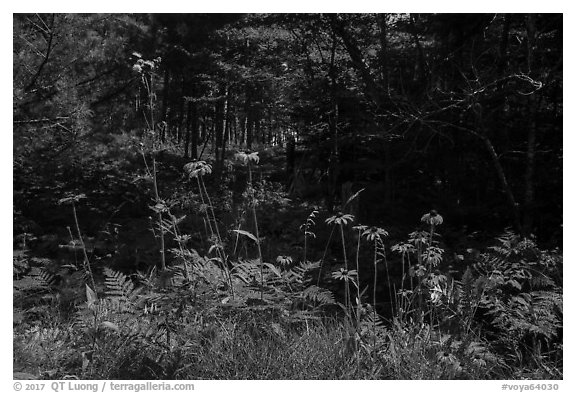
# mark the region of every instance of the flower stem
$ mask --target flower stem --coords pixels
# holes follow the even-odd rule
[[[255,228],[255,233],[257,241],[256,240],[257,245],[259,258],[260,262],[260,273],[261,277],[260,294],[261,300],[263,300],[264,278],[263,271],[263,260],[260,241],[258,223],[256,211],[256,203],[254,193],[254,189],[252,183],[252,174],[250,162],[249,160],[248,162],[249,180],[249,184],[252,202],[252,209],[253,217]]]
[[[86,247],[82,237],[77,216],[77,214],[74,202],[72,202],[73,213],[77,232],[83,253],[84,259],[84,265],[85,269],[89,274],[94,292],[96,293],[96,287],[93,274],[91,268],[88,256],[86,251]]]
[[[343,255],[344,259],[345,269],[348,275],[349,268],[348,270],[347,256],[346,254],[345,239],[344,234],[343,225],[339,225],[340,229],[342,243],[343,251]],[[345,280],[345,304],[347,312],[350,312],[349,285],[348,280]]]

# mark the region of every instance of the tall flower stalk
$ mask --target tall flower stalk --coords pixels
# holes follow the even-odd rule
[[[198,186],[200,198],[202,202],[203,210],[206,216],[204,221],[210,232],[210,236],[212,240],[212,244],[209,251],[215,250],[222,266],[229,286],[232,297],[234,298],[234,290],[230,270],[227,263],[228,259],[225,252],[222,238],[218,226],[213,205],[205,185],[203,178],[204,176],[212,173],[212,166],[204,161],[192,161],[184,166],[184,170],[190,178],[195,178]]]
[[[260,270],[260,294],[261,300],[263,300],[264,280],[264,276],[263,267],[264,265],[261,247],[261,240],[259,234],[259,229],[256,211],[257,199],[254,192],[252,173],[252,164],[259,164],[259,157],[257,152],[247,153],[249,152],[241,152],[236,154],[236,159],[247,165],[249,177],[248,187],[250,200],[250,204],[255,228],[255,237],[258,251]],[[236,232],[241,233],[241,230]]]
[[[309,215],[305,223],[300,226],[300,230],[304,232],[304,239],[303,260],[304,264],[307,260],[307,241],[308,237],[316,237],[315,233],[311,231],[311,227],[315,225],[315,221],[314,220],[317,214],[319,214],[318,210],[313,210]]]
[[[344,262],[344,272],[346,277],[348,277],[349,272],[344,232],[344,227],[350,222],[354,222],[354,217],[350,214],[345,214],[340,212],[335,215],[326,219],[326,224],[337,226],[340,231]],[[350,310],[350,295],[349,280],[345,279],[345,306],[348,313]]]
[[[77,203],[82,199],[86,198],[85,194],[78,195],[73,195],[59,200],[58,203],[61,204],[70,204],[72,207],[73,215],[77,234],[79,243],[82,250],[84,259],[83,260],[84,269],[86,273],[89,278],[92,285],[92,289],[94,294],[96,293],[96,287],[93,273],[91,267],[88,255],[86,250],[86,246],[84,242],[80,228],[79,222],[75,205]]]
[[[360,320],[361,302],[360,279],[359,257],[360,249],[361,236],[362,232],[368,228],[363,225],[359,225],[352,228],[358,231],[357,238],[356,260],[357,282],[357,296],[356,300],[357,304],[356,315],[356,321],[358,328],[360,325]]]
[[[372,294],[374,329],[374,333],[375,335],[376,311],[376,292],[378,277],[378,270],[377,265],[380,261],[379,256],[379,246],[384,250],[384,245],[382,241],[382,237],[388,236],[388,232],[381,228],[375,227],[374,226],[364,230],[362,234],[367,240],[373,242],[373,260],[374,268],[373,289]],[[387,274],[388,285],[390,290],[390,286],[389,275]],[[392,300],[392,296],[390,292],[391,302]]]
[[[165,231],[163,219],[163,214],[166,210],[165,204],[160,197],[158,189],[157,173],[157,169],[154,145],[155,132],[154,103],[155,96],[154,87],[154,71],[160,62],[160,57],[153,60],[144,60],[139,53],[134,52],[133,54],[137,59],[136,63],[132,66],[133,71],[137,72],[140,76],[148,97],[149,118],[144,111],[144,119],[147,125],[147,135],[153,139],[152,144],[152,169],[150,169],[146,160],[144,149],[145,144],[141,143],[141,150],[148,176],[152,178],[154,198],[155,206],[151,208],[157,215],[160,243],[161,269],[164,270],[166,266],[165,247]]]

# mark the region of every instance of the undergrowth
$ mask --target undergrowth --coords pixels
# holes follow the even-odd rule
[[[459,261],[468,265],[460,277],[442,272],[443,251],[433,230],[410,233],[408,241],[389,248],[402,259],[386,258],[385,230],[378,228],[357,227],[356,259],[362,245],[373,249],[374,281],[372,294],[366,284],[357,280],[362,264],[356,261],[356,271],[333,265],[320,281],[321,261],[311,262],[284,255],[266,263],[260,258],[228,260],[225,269],[219,254],[202,256],[182,240],[171,251],[177,257],[171,267],[128,274],[84,260],[76,265],[56,265],[51,260],[29,257],[25,248],[14,256],[14,365],[19,374],[35,378],[130,379],[472,379],[501,378],[562,378],[562,325],[561,254],[539,250],[535,243],[508,231],[497,239],[495,245],[482,252],[470,249]],[[384,282],[390,292],[392,317],[380,315],[375,289],[379,284],[379,264],[403,263],[401,280],[392,286],[386,268]],[[343,298],[324,284],[327,276],[347,286]],[[256,243],[248,230],[235,230],[229,236],[238,234]],[[175,223],[170,233],[177,234]]]
[[[60,247],[74,252],[74,260],[66,262],[36,257],[29,250],[30,233],[18,233],[13,261],[14,339],[14,370],[20,378],[139,379],[457,379],[562,378],[562,256],[558,250],[543,251],[532,240],[507,231],[485,250],[470,249],[448,258],[439,230],[444,218],[434,210],[422,216],[420,228],[408,234],[405,241],[391,243],[387,229],[359,224],[350,205],[362,193],[362,189],[342,203],[338,212],[323,219],[332,232],[324,245],[319,243],[315,233],[326,213],[313,206],[293,232],[304,243],[271,258],[263,210],[285,208],[287,197],[254,174],[261,160],[256,152],[239,152],[224,173],[212,173],[211,161],[196,160],[184,166],[181,194],[163,200],[156,164],[158,131],[149,126],[141,149],[150,189],[151,230],[157,243],[156,263],[147,270],[118,270],[88,251],[77,207],[85,195],[69,195],[59,201],[72,206],[74,230],[68,228],[70,241]],[[214,194],[219,182],[241,172],[246,179],[241,195]],[[139,73],[152,98],[154,62],[148,62],[150,71]],[[194,237],[182,227],[189,215],[195,216]],[[149,119],[153,125],[154,101],[150,98]],[[327,258],[333,237],[338,250]],[[211,175],[216,185],[206,186]]]

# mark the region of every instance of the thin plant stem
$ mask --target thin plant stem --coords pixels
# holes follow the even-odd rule
[[[413,292],[414,288],[413,279],[413,274],[410,274],[411,264],[410,257],[410,253],[408,253],[406,254],[408,266],[408,270],[410,278],[410,288]]]
[[[230,288],[231,293],[233,300],[235,297],[232,279],[227,263],[227,259],[223,250],[221,246],[223,245],[222,241],[220,237],[219,232],[215,232],[212,226],[210,215],[207,208],[205,212],[206,217],[204,220],[205,229],[206,227],[206,222],[210,231],[210,236],[216,237],[218,243],[216,246],[216,251],[221,261],[224,272],[224,275],[227,281]],[[201,199],[203,205],[208,205],[211,210],[214,221],[214,225],[218,231],[217,224],[215,220],[214,210],[213,210],[211,201],[204,183],[200,175],[196,176],[196,177],[200,195]],[[206,200],[203,198],[205,193],[208,203],[206,204]]]
[[[306,263],[307,257],[307,226],[305,227],[304,236],[304,244],[303,259],[304,263]]]
[[[242,209],[242,213],[240,215],[238,221],[238,225],[235,240],[234,248],[232,254],[232,255],[236,256],[238,246],[239,242],[239,236],[240,236],[238,231],[240,230],[242,225],[245,220],[245,216],[246,210],[244,209]]]
[[[255,199],[253,186],[252,181],[252,173],[251,168],[250,161],[248,161],[249,183],[251,198],[253,218],[255,227],[255,235],[257,240],[256,242],[258,250],[258,253],[260,261],[260,268],[261,282],[260,295],[262,301],[263,299],[264,282],[263,267],[263,260],[260,241],[258,223],[255,204]]]
[[[348,275],[348,265],[346,252],[345,241],[343,226],[344,225],[339,224],[341,236],[343,251],[343,255],[344,259],[345,269]],[[350,292],[348,280],[345,280],[345,305],[348,313],[349,311],[350,313],[350,300],[349,298]]]
[[[405,270],[405,253],[403,252],[402,251],[401,256],[402,271],[401,276],[401,289],[400,291],[401,295],[400,300],[401,298],[401,303],[399,309],[399,313],[403,314],[405,309],[404,299],[405,301],[404,290]],[[403,315],[401,315],[399,315],[401,321],[403,319]]]
[[[375,355],[376,347],[376,320],[377,316],[376,309],[376,299],[377,277],[377,244],[375,239],[374,244],[374,269],[373,292],[373,346],[373,350]]]
[[[74,239],[70,226],[67,226],[67,229],[69,233],[71,240],[71,244],[74,244]],[[75,265],[79,264],[78,263],[77,258],[77,252],[75,246],[74,248],[74,255]]]
[[[184,249],[181,238],[180,238],[177,226],[176,218],[174,215],[170,214],[170,216],[172,220],[174,235],[178,240],[178,244],[184,265],[185,271],[185,277],[187,281],[190,278],[188,264],[186,258],[184,258]]]
[[[75,205],[73,201],[72,202],[73,214],[75,222],[77,232],[83,253],[84,259],[84,265],[85,269],[89,274],[92,285],[92,289],[96,294],[96,287],[93,274],[91,268],[88,256],[86,251],[86,247],[82,237],[76,211]]]
[[[164,233],[162,212],[158,211],[157,215],[160,234],[160,242],[161,264],[161,270],[165,270],[166,266],[165,255],[165,238]],[[157,177],[156,162],[155,157],[152,158],[153,176],[153,185],[156,203],[161,203],[161,199],[160,199],[158,190],[157,181]]]
[[[206,222],[207,222],[209,230],[210,230],[210,236],[215,236],[214,230],[213,230],[209,214],[207,210],[205,212],[206,217],[205,224],[206,226]],[[199,192],[201,199],[203,205],[208,206],[205,202],[202,186],[201,185],[199,176],[196,176],[197,183],[199,188]]]
[[[328,249],[333,235],[335,228],[336,227],[332,227],[323,255],[320,261],[319,271],[318,274],[317,281],[316,285],[318,286],[320,281],[323,264],[325,258],[327,254]]]
[[[356,255],[356,260],[357,282],[357,303],[356,318],[357,328],[359,328],[360,322],[361,298],[360,300],[360,276],[359,271],[360,273],[359,264],[359,256],[360,246],[361,234],[361,230],[359,230],[358,233],[358,237]]]
[[[206,234],[207,239],[211,238],[210,237],[210,235],[206,221],[206,218],[203,218],[203,221]],[[203,246],[205,249],[206,247],[206,243],[205,245],[204,240],[202,240]]]
[[[153,134],[155,129],[154,118],[154,96],[153,92],[154,88],[153,74],[150,73],[150,83],[144,75],[142,77],[143,81],[148,94],[149,100],[150,121],[149,123],[145,111],[144,114],[144,118],[148,128]],[[157,180],[157,175],[156,160],[153,151],[152,160],[152,169],[151,174],[145,156],[144,151],[141,151],[148,174],[152,176],[153,180],[153,190],[156,204],[160,204],[161,200],[159,196]],[[163,225],[162,212],[157,212],[158,224],[160,232],[160,243],[161,265],[162,270],[166,269],[164,228]]]
[[[201,178],[201,183],[205,193],[212,216],[214,222],[214,226],[216,230],[216,234],[220,244],[222,244],[222,240],[214,211],[213,205],[211,201],[210,197],[208,193],[204,182]]]
[[[382,241],[378,238],[377,240],[380,244],[382,250],[383,258],[387,279],[388,289],[390,301],[392,312],[393,315],[394,313],[394,300],[395,300],[392,295],[392,289],[388,267],[387,259],[386,256],[385,247]]]

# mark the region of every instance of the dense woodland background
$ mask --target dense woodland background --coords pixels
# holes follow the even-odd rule
[[[315,261],[314,289],[330,290],[359,330],[362,298],[386,320],[402,319],[397,293],[413,276],[423,286],[410,288],[413,304],[423,311],[422,292],[431,273],[453,280],[493,279],[495,270],[504,271],[503,289],[473,311],[460,333],[470,334],[473,320],[486,325],[474,333],[490,343],[500,331],[535,314],[535,302],[519,295],[543,288],[559,296],[539,307],[553,309],[561,299],[562,202],[563,16],[554,14],[15,14],[13,32],[13,167],[15,282],[31,274],[44,280],[43,289],[60,300],[50,300],[50,313],[71,314],[79,297],[86,299],[89,311],[104,293],[104,279],[132,285],[128,276],[166,270],[211,254],[226,277],[227,292],[236,286],[231,273],[244,261],[256,261],[259,300],[264,302],[264,262],[285,267]],[[514,353],[516,371],[503,371],[503,363],[495,360],[487,373],[441,366],[453,360],[440,339],[441,355],[426,356],[441,365],[436,374],[413,374],[425,378],[519,377],[527,367],[550,379],[561,376],[561,304],[559,316],[547,316],[550,326],[526,325],[504,354]],[[37,307],[46,307],[46,298],[30,302],[31,283],[15,285],[15,331],[26,331],[47,318]],[[109,373],[92,369],[99,325],[94,328],[91,348],[65,368],[87,377],[111,377]],[[218,375],[170,372],[157,353],[153,374],[119,368],[132,377],[256,377],[252,374]],[[408,378],[397,369],[363,371],[359,354],[353,374],[340,370],[319,377]],[[484,253],[495,241],[505,249],[492,273],[471,268],[494,257]],[[496,302],[511,307],[512,296],[525,311],[506,309],[516,320],[488,317]],[[33,366],[24,354],[16,368],[39,377],[47,366]],[[65,293],[74,276],[62,267],[83,272],[87,284]],[[531,281],[537,271],[550,280],[539,287]],[[422,312],[431,331],[444,325]],[[328,276],[345,262],[344,276]],[[376,365],[376,339],[368,357]],[[357,264],[354,277],[346,275],[353,260]],[[428,259],[434,249],[441,249],[434,263]],[[404,257],[411,253],[420,273]],[[356,302],[347,286],[359,288]],[[374,242],[374,248],[361,246],[361,239]],[[377,264],[376,248],[385,261]],[[287,377],[281,372],[262,377]],[[509,262],[515,273],[501,267]],[[378,274],[388,282],[375,283]]]

